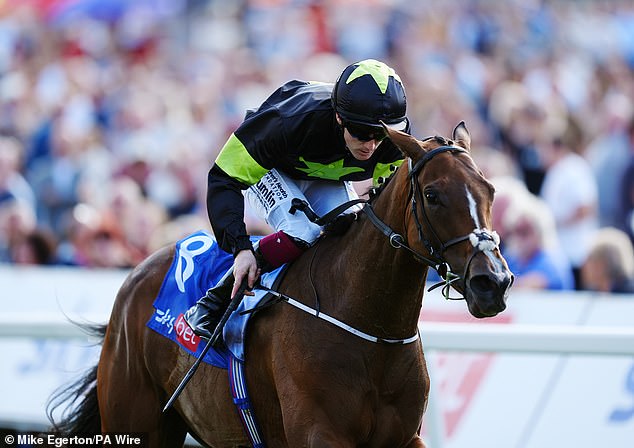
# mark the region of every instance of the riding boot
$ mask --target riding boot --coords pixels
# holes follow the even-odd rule
[[[235,280],[232,266],[214,287],[208,290],[205,296],[201,297],[194,306],[186,312],[184,318],[186,322],[192,329],[195,335],[209,340],[231,301],[231,293]],[[265,273],[293,260],[306,250],[308,245],[301,241],[287,235],[282,230],[261,239],[254,247],[254,254],[261,273]]]
[[[213,288],[208,289],[206,295],[200,298],[195,305],[190,308],[185,314],[184,318],[186,322],[191,328],[196,336],[206,339],[210,339],[212,334],[228,306],[231,300],[231,293],[235,279],[233,274],[234,270],[233,265],[223,276]]]

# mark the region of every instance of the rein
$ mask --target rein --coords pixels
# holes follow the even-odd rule
[[[422,207],[424,221],[434,237],[440,244],[440,249],[436,250],[429,240],[425,237],[418,213],[418,200],[423,204],[423,198],[416,177],[428,161],[438,154],[444,152],[467,152],[465,149],[451,145],[444,145],[430,151],[413,166],[409,158],[408,175],[410,179],[410,192],[412,213],[415,221],[420,241],[422,241],[432,258],[425,256],[406,244],[404,237],[392,229],[379,218],[370,204],[366,202],[362,210],[368,217],[375,227],[388,237],[390,245],[397,249],[402,248],[407,250],[417,259],[436,271],[443,281],[429,287],[428,292],[443,286],[442,295],[448,300],[460,300],[465,297],[454,298],[449,295],[451,285],[465,276],[472,259],[477,252],[473,253],[466,266],[465,273],[462,277],[453,272],[449,264],[443,257],[444,252],[449,248],[470,238],[471,234],[455,238],[443,243],[438,236],[430,222],[424,207]]]
[[[439,250],[425,237],[421,220],[418,211],[418,202],[424,204],[424,198],[416,178],[428,161],[440,153],[449,152],[453,154],[468,153],[464,148],[449,144],[445,144],[427,152],[422,158],[412,165],[412,159],[408,159],[408,176],[410,180],[410,190],[409,194],[412,212],[420,240],[425,246],[430,256],[426,256],[409,246],[402,235],[396,232],[378,217],[369,201],[364,199],[355,199],[340,205],[322,217],[317,215],[306,201],[295,198],[289,211],[292,215],[299,210],[306,214],[309,220],[320,225],[329,223],[344,211],[355,205],[363,203],[362,209],[372,224],[387,237],[391,246],[396,249],[404,248],[418,260],[437,272],[442,281],[429,287],[428,292],[442,286],[442,295],[448,300],[461,300],[465,297],[450,297],[450,289],[456,281],[462,280],[464,284],[468,270],[473,259],[478,253],[498,248],[500,239],[496,232],[483,229],[474,229],[471,233],[442,242],[432,225],[422,204],[422,219],[434,238],[440,245]],[[420,339],[418,334],[405,339],[385,339],[367,334],[336,319],[275,290],[259,285],[258,287],[277,297],[277,301],[284,301],[305,312],[328,322],[352,334],[370,342],[394,344],[407,344]],[[468,240],[475,249],[468,260],[462,276],[453,272],[444,255],[447,249]],[[242,313],[248,313],[273,304],[271,302]]]
[[[428,288],[428,292],[443,286],[442,293],[446,300],[460,300],[464,297],[454,298],[449,296],[449,290],[453,283],[461,278],[461,277],[452,272],[448,263],[441,260],[428,258],[405,243],[403,236],[392,229],[382,221],[376,214],[370,204],[366,204],[362,210],[368,217],[378,230],[388,237],[390,245],[396,249],[403,248],[409,252],[417,259],[436,271],[442,279],[442,281],[433,285]],[[446,248],[469,238],[469,236],[464,236],[452,240],[444,246]]]
[[[424,198],[416,178],[430,159],[443,152],[449,152],[453,154],[468,153],[466,149],[453,145],[442,145],[428,152],[412,166],[412,160],[408,158],[408,176],[410,180],[410,193],[412,213],[417,228],[419,239],[425,246],[431,257],[425,256],[407,245],[403,236],[393,230],[376,215],[370,203],[366,202],[362,210],[368,217],[375,227],[388,237],[390,245],[397,249],[402,248],[407,250],[417,259],[436,271],[442,280],[428,288],[428,292],[442,286],[442,295],[448,300],[461,300],[465,297],[450,297],[450,289],[453,283],[462,280],[464,284],[471,262],[477,253],[487,250],[493,250],[499,246],[499,237],[496,232],[490,232],[484,229],[477,229],[466,235],[454,238],[445,242],[440,239],[429,219],[424,206],[421,206],[423,220],[433,237],[440,245],[440,249],[435,249],[434,245],[425,237],[422,224],[418,212],[418,201],[423,205]],[[450,265],[444,258],[444,253],[451,247],[469,239],[475,250],[471,255],[466,265],[462,276],[453,272]],[[355,200],[345,204],[351,206],[359,201]]]

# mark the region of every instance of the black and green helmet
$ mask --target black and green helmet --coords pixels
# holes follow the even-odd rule
[[[373,59],[367,59],[350,65],[346,67],[336,82],[332,94],[332,103],[334,108],[344,121],[367,126],[379,126],[382,121],[393,129],[402,130],[407,127],[406,108],[406,97],[404,88],[400,78],[393,69],[384,63]]]

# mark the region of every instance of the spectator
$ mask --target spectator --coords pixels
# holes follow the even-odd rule
[[[82,174],[82,167],[80,149],[65,138],[60,121],[54,125],[52,153],[38,159],[29,172],[28,177],[34,189],[38,199],[38,220],[42,225],[54,229],[61,229],[62,219],[79,200],[79,185]]]
[[[622,176],[618,177],[619,184],[620,188],[618,196],[619,205],[618,216],[618,227],[627,233],[634,244],[634,114],[628,126],[628,139],[629,159],[626,163]]]
[[[503,249],[506,239],[509,233],[508,229],[506,228],[507,218],[506,218],[510,208],[515,204],[523,202],[530,194],[524,183],[519,179],[513,176],[501,176],[490,179],[495,187],[495,193],[492,210],[492,222],[493,230],[497,231],[501,240],[500,244]]]
[[[131,267],[142,260],[141,252],[125,239],[122,229],[122,225],[110,211],[101,211],[90,205],[83,203],[74,207],[66,217],[65,230],[65,237],[59,245],[58,256],[60,262],[66,264],[85,267],[105,267],[124,268]]]
[[[615,228],[602,228],[595,235],[591,245],[589,254],[581,269],[581,289],[608,293],[634,293],[634,248],[627,234]]]
[[[581,149],[582,142],[579,134],[579,129],[571,122],[566,125],[565,131],[557,133],[540,145],[540,151],[547,170],[541,190],[541,195],[553,214],[557,230],[563,250],[572,266],[576,288],[579,284],[579,271],[587,255],[593,233],[598,227],[597,202],[597,187],[594,175],[588,162],[578,153]]]
[[[592,167],[597,180],[600,227],[623,227],[625,214],[623,209],[625,205],[621,192],[622,183],[628,176],[626,172],[630,155],[630,147],[634,147],[634,103],[624,94],[618,94],[614,93],[607,96],[600,106],[603,112],[599,115],[604,121],[598,136],[589,145],[586,151],[586,156]],[[630,179],[634,174],[634,169],[629,174]],[[629,205],[634,207],[634,199]],[[631,156],[634,162],[634,149]]]
[[[149,254],[148,249],[149,239],[155,229],[167,220],[167,212],[161,203],[152,201],[144,197],[138,184],[126,176],[121,176],[111,182],[108,196],[106,200],[105,208],[120,230],[121,236],[126,242],[129,247],[135,254],[135,262],[139,262],[143,258]]]
[[[506,235],[503,253],[515,278],[514,287],[522,289],[535,289],[564,290],[574,289],[574,283],[571,266],[566,256],[562,252],[559,244],[552,214],[544,202],[539,198],[527,192],[525,196],[511,205],[506,213],[503,225]]]
[[[577,9],[564,2],[493,2],[451,0],[432,5],[415,2],[381,0],[359,9],[359,2],[311,2],[169,2],[168,8],[137,8],[136,2],[126,2],[108,22],[95,17],[68,14],[66,2],[0,2],[0,146],[18,146],[18,163],[13,174],[10,188],[0,179],[0,196],[8,197],[14,213],[13,198],[33,198],[28,188],[35,190],[38,227],[49,225],[59,242],[60,262],[90,265],[91,237],[105,210],[117,213],[124,241],[145,255],[150,234],[180,235],[178,228],[204,210],[206,169],[227,137],[242,120],[244,110],[259,105],[273,88],[293,78],[330,81],[350,62],[370,56],[402,68],[413,135],[443,134],[459,120],[466,119],[476,144],[494,149],[472,153],[487,176],[508,174],[537,194],[546,171],[559,170],[546,165],[552,144],[542,146],[539,139],[567,114],[580,124],[590,145],[586,155],[581,144],[571,146],[582,160],[585,156],[597,175],[599,194],[594,200],[577,179],[559,190],[578,199],[574,191],[582,187],[583,204],[598,208],[601,225],[613,225],[628,232],[634,241],[633,161],[626,174],[627,124],[633,114],[634,68],[634,17],[628,2],[587,2]],[[111,209],[110,193],[122,174],[133,179],[141,187],[130,211]],[[503,215],[503,202],[514,199],[506,186],[498,186],[493,225],[506,240],[498,215]],[[584,227],[595,216],[572,225],[557,221],[562,244],[572,239],[568,227]],[[96,219],[76,222],[77,207],[92,210]],[[246,221],[255,233],[270,233],[260,222]],[[8,259],[7,235],[0,234],[3,261]],[[350,28],[347,11],[359,12],[356,29]],[[582,259],[585,236],[577,247],[564,245]],[[556,214],[568,208],[568,201],[555,200]],[[68,222],[79,230],[79,238],[67,234]],[[587,29],[603,29],[598,41]],[[56,3],[52,9],[40,3]]]
[[[142,260],[137,251],[124,238],[120,227],[117,222],[113,220],[112,215],[105,213],[102,217],[100,224],[95,233],[91,235],[89,258],[90,267],[129,268],[133,267]]]
[[[35,210],[35,197],[31,187],[20,172],[21,164],[21,149],[20,144],[17,139],[10,137],[0,136],[0,203],[13,200],[17,200],[21,201]]]
[[[0,203],[0,262],[12,262],[11,248],[13,247],[27,235],[34,231],[37,225],[35,214],[30,206],[23,201],[13,200]]]
[[[10,249],[12,263],[23,265],[47,265],[54,264],[55,260],[56,243],[52,233],[41,229],[35,229],[17,240]]]

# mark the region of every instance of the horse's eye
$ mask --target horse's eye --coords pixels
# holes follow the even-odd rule
[[[438,204],[438,194],[434,191],[430,190],[426,190],[424,194],[425,198],[428,203],[428,204],[433,205]]]

